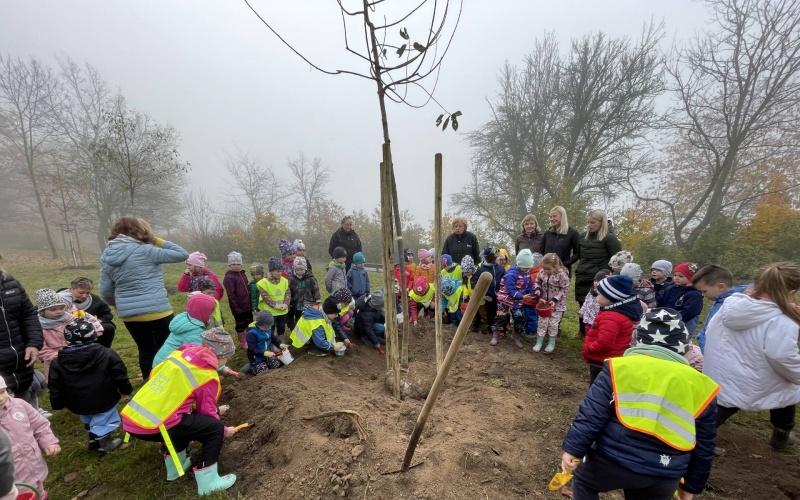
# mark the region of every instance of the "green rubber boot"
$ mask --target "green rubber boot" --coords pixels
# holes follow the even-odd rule
[[[556,337],[549,337],[548,343],[545,349],[545,354],[552,354],[554,350],[555,347]]]
[[[198,495],[203,496],[214,492],[229,489],[236,481],[236,475],[230,474],[223,476],[219,476],[218,471],[218,462],[202,469],[194,468],[195,477],[198,487]]]
[[[541,351],[544,339],[544,337],[542,336],[538,336],[537,339],[535,346],[532,349],[533,352],[537,353]]]
[[[167,473],[167,480],[172,481],[176,480],[181,476],[179,475],[172,456],[165,454],[164,457],[165,466]],[[184,472],[188,472],[191,467],[192,463],[190,458],[187,458],[186,450],[177,453],[177,457],[182,465]]]

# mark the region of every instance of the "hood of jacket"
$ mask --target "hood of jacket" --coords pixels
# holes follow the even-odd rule
[[[119,266],[123,264],[132,253],[144,243],[136,239],[126,235],[121,234],[109,242],[106,249],[103,253],[103,261],[109,265],[114,266]]]
[[[61,367],[66,371],[72,373],[81,373],[89,370],[100,363],[104,362],[105,357],[97,354],[97,350],[104,349],[102,345],[94,343],[86,345],[70,347],[66,347],[59,351],[58,357],[58,361]]]
[[[302,315],[303,318],[308,320],[327,319],[327,317],[320,309],[316,308],[309,304],[307,304],[304,309]]]
[[[199,330],[197,329],[205,331],[206,327],[201,321],[190,317],[186,311],[175,316],[170,323],[169,328],[171,335],[180,336],[191,334],[195,334]]]
[[[772,319],[782,314],[778,305],[770,301],[756,299],[747,295],[740,293],[734,293],[725,300],[726,307],[718,312],[724,325],[731,330],[740,331],[751,329]]]

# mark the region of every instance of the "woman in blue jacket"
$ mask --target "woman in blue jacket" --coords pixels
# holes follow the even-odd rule
[[[108,245],[100,258],[101,271],[98,289],[104,301],[117,308],[119,315],[137,345],[139,353],[139,363],[143,379],[148,380],[154,357],[169,335],[169,325],[174,316],[164,283],[162,264],[184,262],[188,257],[188,252],[176,244],[154,236],[148,223],[140,218],[126,216],[118,219],[112,227]]]

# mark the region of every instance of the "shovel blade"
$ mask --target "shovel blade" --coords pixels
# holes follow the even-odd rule
[[[555,491],[567,485],[572,478],[572,473],[570,470],[565,472],[559,472],[554,475],[550,482],[548,487],[550,491]]]

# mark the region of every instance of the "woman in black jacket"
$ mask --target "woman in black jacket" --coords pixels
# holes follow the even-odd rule
[[[477,238],[473,233],[467,231],[467,221],[462,217],[457,217],[452,220],[452,226],[453,232],[446,239],[443,245],[442,251],[442,255],[447,254],[452,257],[453,262],[460,264],[464,256],[470,255],[475,262],[480,262],[480,251]],[[441,255],[436,257],[441,258]]]
[[[37,312],[21,284],[10,274],[6,272],[0,266],[0,374],[5,380],[9,391],[18,397],[28,402],[37,409],[39,407],[29,389],[33,380],[34,366],[38,358],[38,353],[43,345],[43,336]]]
[[[550,228],[542,235],[542,254],[555,253],[559,257],[571,276],[571,265],[579,259],[578,232],[569,226],[566,210],[561,206],[555,206],[549,213]]]
[[[347,252],[345,263],[345,270],[349,270],[352,263],[354,254],[358,252],[362,252],[362,244],[359,237],[353,229],[353,219],[349,216],[345,216],[341,222],[341,227],[332,234],[329,245],[329,255],[333,258],[334,249],[338,247],[344,248]]]
[[[538,222],[535,215],[529,214],[522,219],[522,234],[518,235],[515,240],[515,254],[519,254],[522,249],[528,249],[533,253],[544,254],[542,245],[543,235],[539,229]]]
[[[97,295],[92,293],[93,287],[93,283],[91,279],[87,277],[76,277],[70,284],[69,289],[61,289],[57,292],[63,296],[69,296],[73,304],[76,308],[85,312],[97,318],[101,323],[103,327],[103,334],[98,338],[97,343],[110,349],[115,335],[116,326],[113,320],[114,316],[110,306]]]

